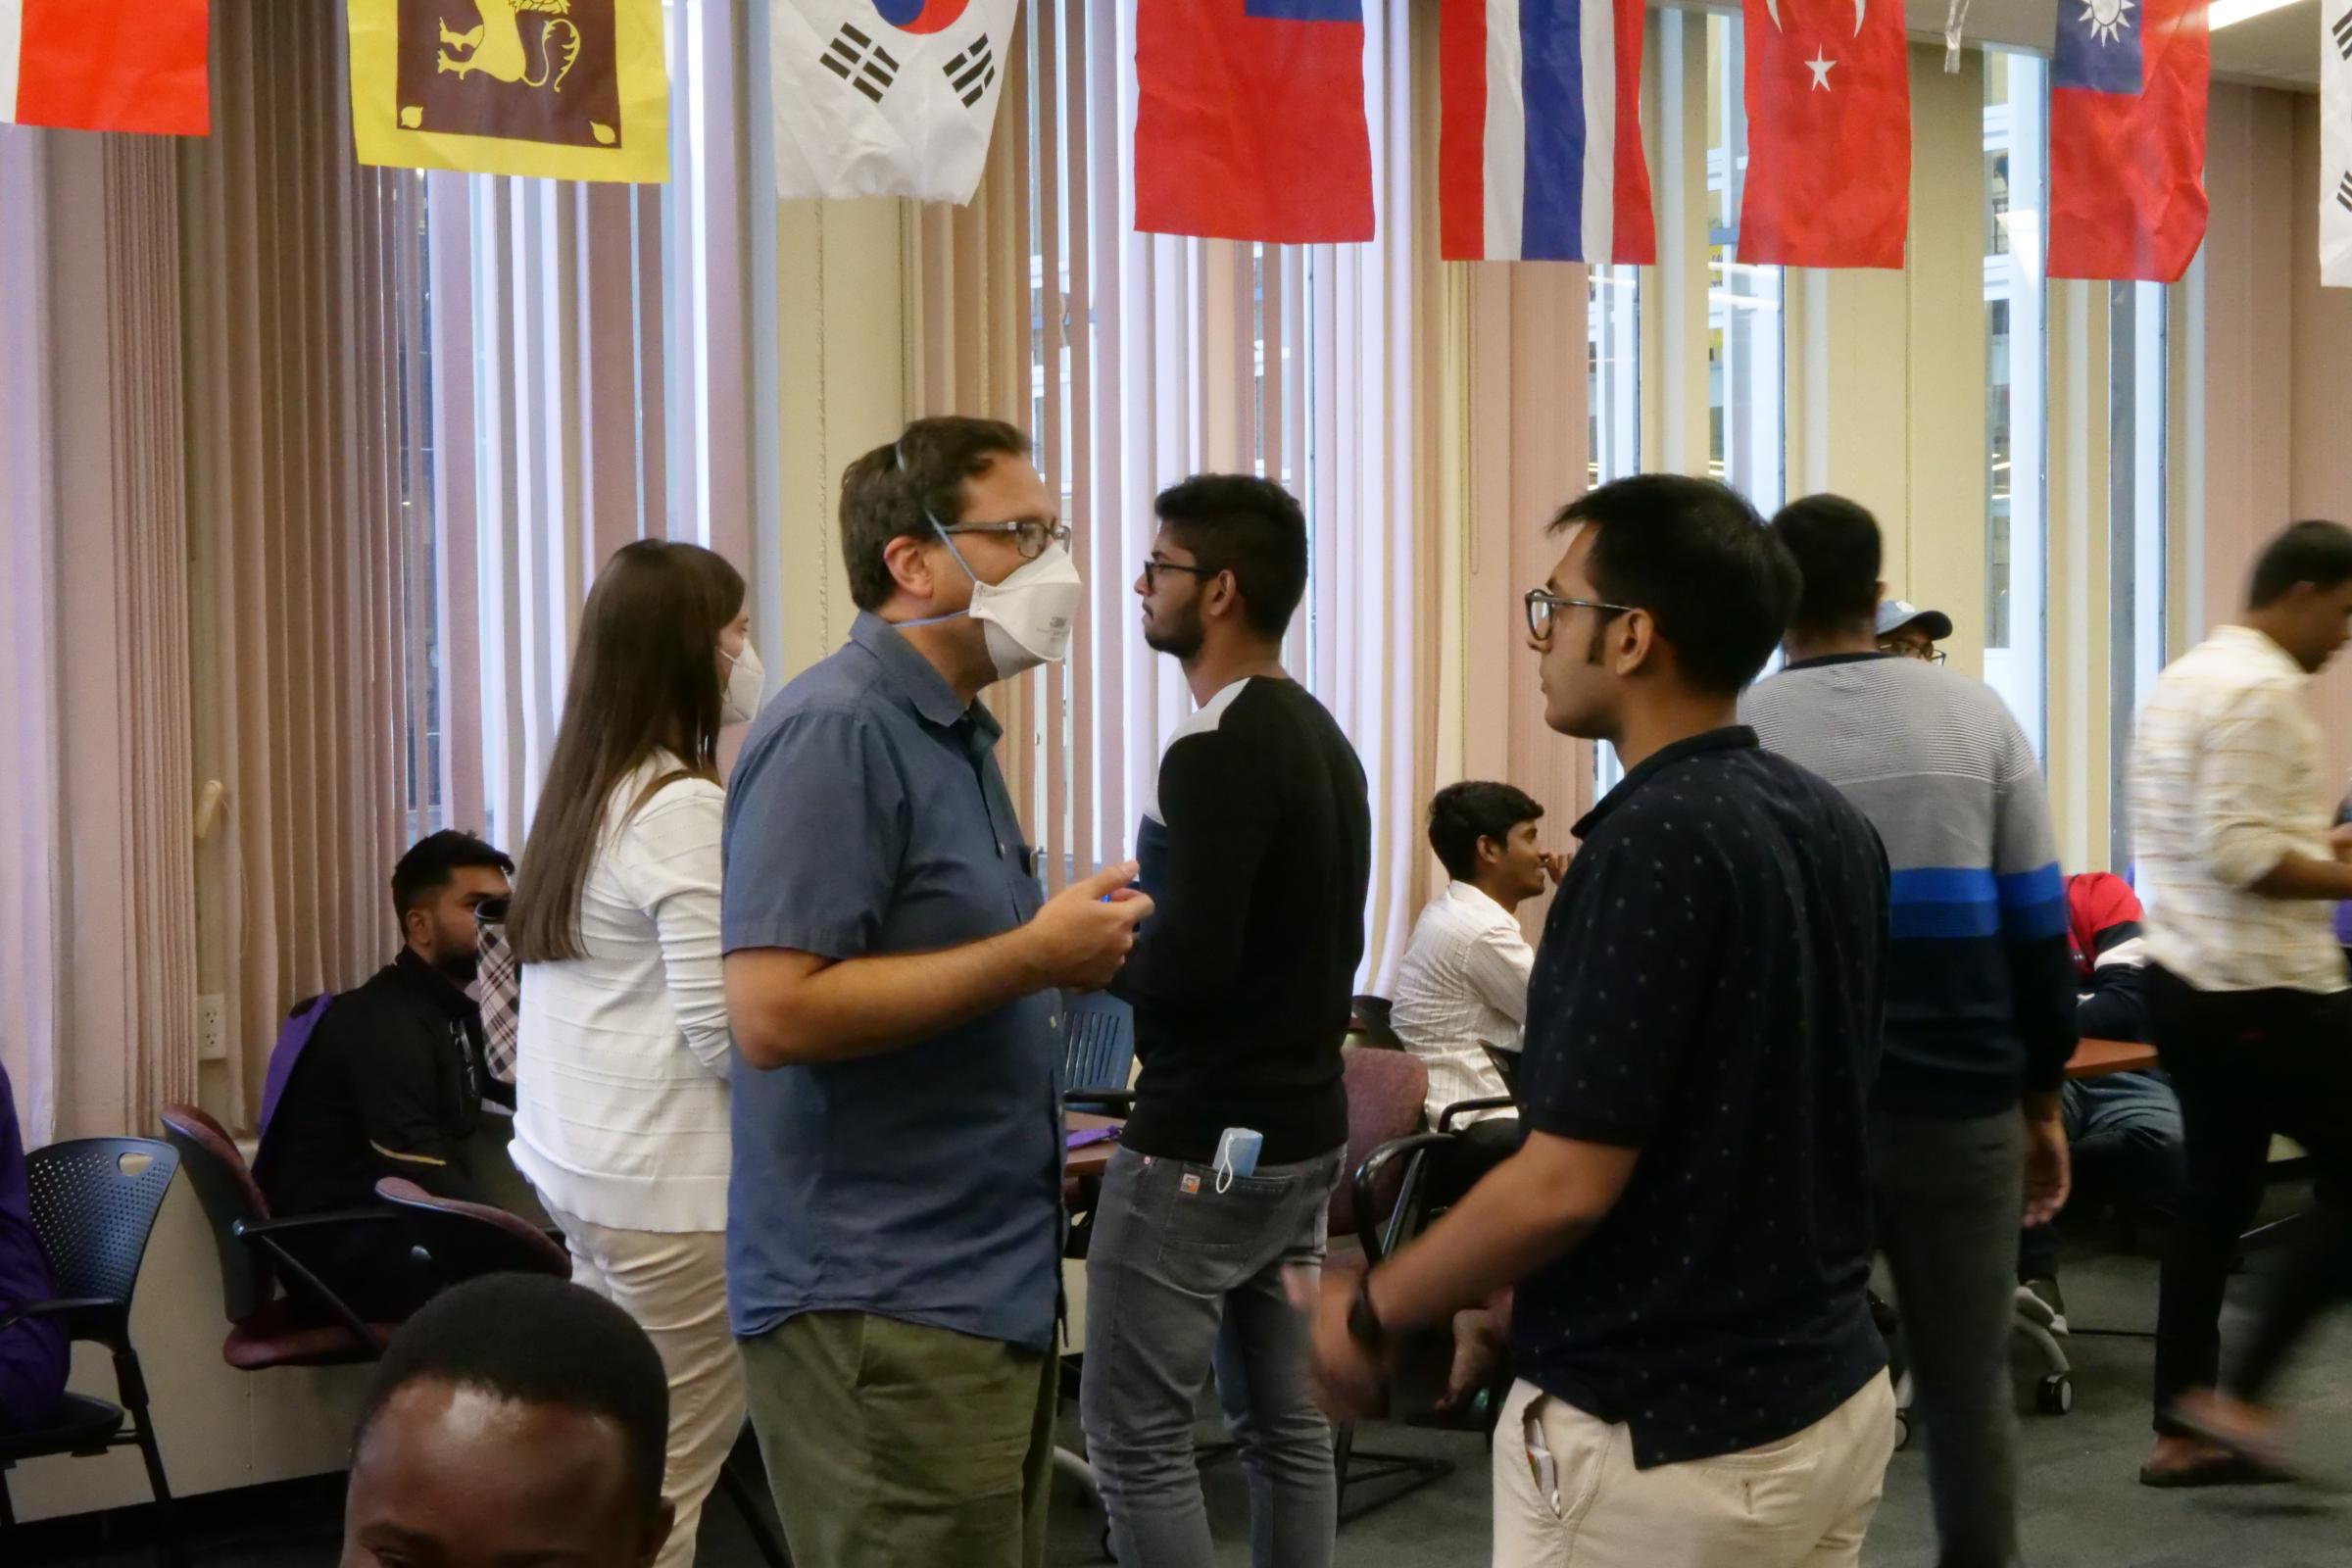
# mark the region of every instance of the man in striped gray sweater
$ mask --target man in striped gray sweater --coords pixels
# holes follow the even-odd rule
[[[2008,1568],[2017,1561],[2015,1414],[2008,1401],[2006,1366],[2018,1224],[2042,1224],[2064,1203],[2069,1171],[2059,1094],[2077,1036],[2065,896],[2043,782],[2029,743],[1995,692],[1981,682],[1878,648],[1874,615],[1882,594],[1880,529],[1866,509],[1837,496],[1815,496],[1787,507],[1771,525],[1798,560],[1804,583],[1782,672],[1752,689],[1740,710],[1763,743],[1837,785],[1879,830],[1892,872],[1883,1061],[1872,1107],[1871,1152],[1883,1248],[1891,1265],[1926,1438],[1942,1568]]]

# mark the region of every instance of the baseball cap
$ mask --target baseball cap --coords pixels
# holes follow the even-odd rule
[[[1879,604],[1876,620],[1876,635],[1883,638],[1903,627],[1918,623],[1927,631],[1931,639],[1939,641],[1951,636],[1954,628],[1949,616],[1938,611],[1922,609],[1902,600],[1886,600]]]

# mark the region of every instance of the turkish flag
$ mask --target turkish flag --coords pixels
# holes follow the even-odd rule
[[[1749,154],[1737,253],[1742,263],[1790,266],[1896,268],[1904,266],[1910,175],[1909,54],[1901,0],[1744,0],[1744,99],[1749,124]]]

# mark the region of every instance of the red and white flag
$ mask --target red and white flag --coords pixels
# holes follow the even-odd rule
[[[1744,99],[1749,124],[1749,155],[1738,244],[1742,263],[1794,266],[1899,268],[1904,264],[1911,159],[1907,40],[1903,6],[1896,0],[1744,0]]]
[[[198,135],[209,133],[209,0],[0,0],[0,122],[65,128]]]

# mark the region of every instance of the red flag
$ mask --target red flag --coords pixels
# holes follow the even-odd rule
[[[2175,281],[2185,271],[2205,233],[2209,205],[2203,184],[2210,46],[2205,0],[2061,0],[2051,75],[2048,275],[2056,277]]]
[[[1366,241],[1374,231],[1370,146],[1364,104],[1362,0],[1138,0],[1136,58],[1138,103],[1135,138],[1136,225],[1138,230],[1290,243]]]
[[[201,135],[209,132],[209,0],[21,0],[20,4],[0,3],[0,84],[15,88],[0,105],[0,121],[66,128]]]
[[[1740,262],[1771,265],[1899,268],[1904,265],[1911,157],[1907,41],[1900,0],[1744,0],[1744,98],[1749,124],[1749,154],[1738,248]]]

